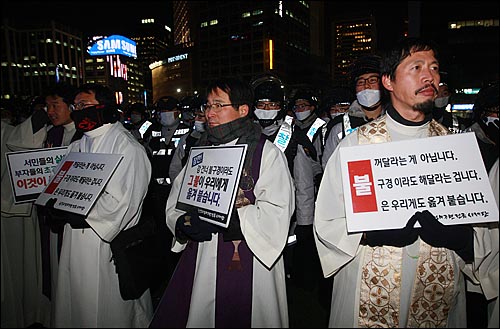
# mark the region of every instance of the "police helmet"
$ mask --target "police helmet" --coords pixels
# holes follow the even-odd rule
[[[196,113],[201,111],[201,107],[203,103],[202,98],[202,97],[198,95],[193,95],[195,96],[187,96],[181,99],[180,101],[181,119],[184,121],[192,121],[196,118]]]
[[[320,110],[324,112],[328,115],[330,115],[330,111],[332,107],[341,105],[345,106],[349,106],[351,104],[355,97],[349,88],[338,87],[326,92],[322,99],[321,106]]]
[[[292,103],[291,101],[292,109],[295,104],[296,101],[302,99],[307,101],[312,105],[318,108],[319,102],[319,100],[315,93],[312,89],[306,88],[301,88],[303,89],[298,89],[291,98]]]
[[[179,101],[175,98],[171,96],[164,96],[159,99],[158,99],[154,105],[156,111],[173,111],[179,108]]]

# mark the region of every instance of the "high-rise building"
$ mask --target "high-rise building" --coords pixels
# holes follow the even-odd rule
[[[1,28],[2,34],[2,44],[0,77],[1,85],[1,99],[28,99],[41,94],[48,85],[61,81],[77,86],[83,82],[84,50],[81,33],[51,21],[50,24],[42,25],[36,28],[16,27],[12,26],[8,20],[3,20]]]
[[[90,37],[86,43],[85,62],[85,68],[84,83],[96,83],[106,85],[115,93],[116,100],[118,104],[125,104],[136,102],[144,102],[144,72],[140,63],[137,59],[137,47],[134,41],[128,38],[118,35],[110,36],[96,36]]]
[[[334,40],[332,43],[333,64],[332,77],[335,85],[345,87],[349,85],[348,69],[352,62],[360,56],[372,53],[377,50],[376,38],[377,34],[376,26],[374,16],[364,18],[338,20],[333,23],[334,34],[332,33]]]
[[[235,76],[247,81],[264,73],[272,73],[280,77],[289,88],[305,84],[318,89],[322,88],[329,79],[329,63],[324,61],[324,46],[322,38],[314,33],[314,38],[311,42],[311,21],[315,30],[324,23],[324,11],[320,9],[311,10],[309,1],[173,1],[174,25],[174,47],[169,49],[167,59],[157,64],[153,69],[154,94],[166,93],[175,96],[177,92],[192,94],[201,90],[212,80],[226,76]]]
[[[165,23],[166,19],[161,17],[167,13],[152,13],[152,15],[141,18],[139,23],[131,33],[131,39],[135,41],[137,45],[137,69],[143,72],[143,81],[137,81],[137,84],[128,88],[139,89],[143,96],[141,100],[147,107],[153,103],[153,95],[152,72],[149,66],[154,63],[163,60],[167,54],[167,47],[172,45],[171,39],[172,33],[172,28]]]

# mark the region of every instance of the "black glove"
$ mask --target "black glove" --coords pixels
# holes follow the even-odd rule
[[[317,153],[315,148],[312,142],[308,137],[305,132],[306,131],[298,131],[297,133],[293,135],[298,144],[302,145],[306,154],[310,157],[315,161],[317,161]]]
[[[223,240],[227,242],[228,241],[242,240],[244,239],[243,235],[241,231],[239,216],[236,207],[233,207],[233,209],[230,220],[229,225],[226,229],[222,231],[223,233]]]
[[[33,133],[34,134],[39,131],[43,127],[51,122],[46,111],[44,110],[35,110],[31,116],[32,129]]]
[[[46,206],[47,214],[53,221],[66,223],[70,224],[73,229],[90,228],[90,225],[86,221],[87,216],[74,213],[57,209],[54,208],[54,205],[57,200],[56,198],[52,198],[47,201]]]
[[[474,259],[474,247],[473,236],[474,234],[472,226],[468,225],[445,225],[439,222],[427,209],[422,212],[416,212],[415,216],[416,216],[421,226],[420,233],[421,239],[431,246],[438,247],[444,247],[453,250],[466,262],[472,262]]]
[[[307,225],[298,225],[298,223],[295,227],[294,234],[296,235],[297,241],[298,243],[302,243],[309,240],[313,241],[314,239],[313,224]]]
[[[182,242],[188,239],[199,242],[208,241],[212,240],[212,233],[216,233],[220,231],[219,227],[215,225],[202,220],[199,218],[198,214],[193,212],[189,212],[182,215],[177,219],[176,224],[176,237]]]
[[[408,221],[405,227],[401,229],[384,230],[374,231],[369,231],[365,233],[365,237],[362,241],[362,244],[368,245],[372,247],[385,245],[399,247],[403,247],[409,245],[413,243],[417,240],[418,236],[418,230],[414,228],[414,226],[417,220],[417,216],[413,215]]]

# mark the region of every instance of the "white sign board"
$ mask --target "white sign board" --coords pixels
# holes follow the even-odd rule
[[[49,199],[56,199],[54,208],[84,215],[87,215],[122,159],[123,155],[96,153],[70,152],[66,157],[62,163],[58,168],[50,183],[40,195],[34,203],[40,205],[45,205]]]
[[[474,133],[446,135],[413,140],[355,146],[341,148],[340,152],[348,231],[353,232],[399,228],[404,227],[411,216],[418,211],[429,210],[439,221],[445,225],[487,222],[495,222],[499,220],[498,208],[491,188]]]
[[[15,204],[30,202],[34,201],[45,188],[50,180],[54,170],[64,158],[67,147],[56,147],[54,148],[49,148],[25,151],[13,152],[8,152],[5,154],[9,171],[12,190],[15,202]]]
[[[246,154],[247,145],[233,145],[225,146],[195,147],[191,148],[186,168],[176,206],[177,209],[194,212],[198,214],[200,218],[214,224],[227,228],[228,226],[233,206],[235,202],[238,190],[239,182]]]

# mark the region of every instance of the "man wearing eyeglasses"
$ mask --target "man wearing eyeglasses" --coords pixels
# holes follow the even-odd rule
[[[138,223],[151,174],[151,166],[144,148],[119,121],[119,114],[113,91],[105,85],[89,83],[78,87],[71,116],[77,130],[83,133],[82,138],[70,144],[66,153],[75,152],[115,154],[123,155],[122,159],[89,213],[85,216],[76,214],[53,208],[54,203],[45,205],[54,220],[64,221],[64,234],[61,251],[55,300],[55,327],[146,327],[152,315],[153,309],[149,289],[138,299],[124,301],[121,297],[117,272],[112,257],[110,242],[122,231]]]
[[[199,146],[244,144],[248,145],[237,195],[228,228],[225,229],[200,219],[197,212],[187,212],[175,209],[186,165],[174,181],[166,209],[168,227],[175,235],[172,250],[179,252],[183,250],[179,263],[159,304],[150,327],[239,327],[243,328],[258,327],[288,327],[288,314],[285,279],[282,252],[286,243],[291,215],[294,209],[294,186],[288,170],[284,154],[261,134],[261,127],[248,116],[253,102],[253,92],[248,84],[233,78],[227,78],[213,82],[207,87],[206,102],[203,107],[207,121],[207,131],[200,137]]]
[[[349,69],[349,75],[354,87],[356,95],[356,100],[352,102],[347,113],[338,117],[330,123],[327,129],[325,140],[324,151],[322,161],[322,167],[325,168],[327,162],[342,138],[354,131],[360,126],[379,117],[385,113],[384,106],[384,102],[381,91],[380,70],[380,56],[376,55],[365,55],[356,59],[351,65]]]
[[[291,262],[289,283],[293,288],[290,297],[293,305],[303,305],[304,309],[292,313],[295,322],[307,321],[306,317],[300,320],[299,316],[315,312],[326,314],[327,306],[321,304],[320,290],[324,282],[313,236],[313,222],[316,196],[323,170],[321,166],[322,146],[322,127],[327,123],[319,117],[319,100],[312,88],[298,89],[291,98],[291,103],[295,117],[291,139],[285,153],[296,188],[296,208],[290,233],[296,237],[296,243],[288,247]]]
[[[254,105],[251,112],[262,128],[262,133],[267,136],[271,142],[275,142],[276,139],[286,113],[284,101],[285,101],[285,96],[282,82],[276,77],[272,75],[264,75],[254,79],[251,83],[254,93]]]

